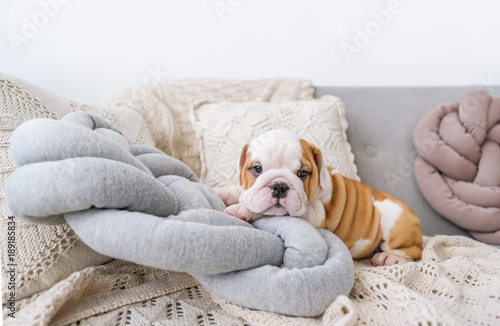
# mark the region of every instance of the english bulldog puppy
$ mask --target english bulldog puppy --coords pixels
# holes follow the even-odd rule
[[[343,176],[331,167],[327,167],[319,149],[292,132],[280,130],[274,130],[263,134],[242,148],[239,164],[239,185],[214,189],[227,206],[225,212],[246,221],[251,222],[263,216],[278,216],[287,215],[301,218],[310,222],[313,226],[331,231],[345,243],[354,259],[371,258],[372,264],[377,266],[399,264],[415,259],[421,258],[423,241],[420,226],[420,221],[406,204],[387,193],[374,190],[369,186]]]

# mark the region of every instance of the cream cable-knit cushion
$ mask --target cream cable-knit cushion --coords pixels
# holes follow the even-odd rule
[[[260,100],[268,102],[274,102],[312,99],[314,94],[314,88],[311,81],[294,79],[231,80],[213,79],[188,79],[184,80],[168,80],[160,83],[148,85],[140,85],[118,93],[102,101],[107,105],[128,107],[142,113],[148,124],[157,148],[187,164],[196,174],[200,176],[201,167],[199,143],[197,139],[189,117],[189,112],[194,102],[208,98],[220,101],[235,102],[240,102]]]
[[[228,186],[236,184],[238,179],[237,174],[239,159],[242,147],[254,138],[267,131],[275,129],[289,130],[294,132],[320,149],[328,165],[333,167],[347,177],[359,180],[350,145],[347,141],[346,134],[347,122],[345,116],[345,109],[340,99],[332,96],[325,96],[320,99],[304,101],[292,101],[275,103],[259,102],[244,102],[236,103],[224,102],[202,101],[194,105],[191,114],[193,125],[200,140],[202,166],[200,180],[212,187]]]
[[[101,264],[111,259],[93,251],[82,242],[67,225],[47,226],[27,224],[15,219],[15,243],[16,249],[13,261],[9,260],[7,245],[8,217],[12,215],[5,205],[4,190],[7,178],[14,169],[9,152],[10,137],[14,129],[24,121],[36,118],[58,119],[73,111],[81,110],[93,113],[101,116],[122,130],[123,134],[132,142],[137,143],[154,144],[141,114],[128,109],[108,107],[65,97],[57,95],[14,77],[0,74],[0,119],[1,123],[0,134],[0,213],[2,217],[1,230],[1,252],[3,271],[7,271],[9,262],[15,264],[15,299],[19,300],[46,289],[74,272],[90,266]],[[10,292],[5,281],[10,275],[4,272],[3,292],[2,300],[4,304]]]

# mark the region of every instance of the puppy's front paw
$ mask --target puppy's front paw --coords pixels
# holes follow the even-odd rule
[[[241,194],[241,187],[237,186],[231,186],[229,187],[220,187],[212,189],[214,190],[214,191],[224,203],[227,206],[234,205],[232,204],[237,204],[239,201],[239,197]]]
[[[258,214],[250,211],[247,207],[240,203],[232,205],[231,205],[227,207],[224,211],[224,213],[234,216],[244,221],[251,222],[263,216],[262,214]]]
[[[403,264],[409,261],[409,259],[399,256],[386,252],[379,252],[374,255],[371,260],[372,265],[377,266],[390,266],[396,264]]]
[[[241,205],[239,204],[235,204],[227,207],[224,211],[224,213],[228,214],[235,217],[238,217],[238,213],[241,207]]]

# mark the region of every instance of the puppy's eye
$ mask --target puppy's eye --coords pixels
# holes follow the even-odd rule
[[[257,176],[261,174],[262,172],[262,167],[257,165],[255,166],[253,166],[248,169],[251,170],[254,175]]]
[[[310,175],[310,172],[306,170],[300,170],[297,172],[297,176],[302,179],[304,179]]]

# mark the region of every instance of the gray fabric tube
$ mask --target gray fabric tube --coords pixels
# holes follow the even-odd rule
[[[348,295],[354,283],[354,266],[350,255],[344,244],[333,234],[324,230],[318,230],[328,247],[328,255],[324,264],[310,268],[281,268],[269,265],[248,270],[215,275],[195,275],[196,279],[206,288],[223,298],[234,303],[250,308],[275,312],[293,316],[316,317],[322,314],[338,295]]]
[[[225,225],[217,226],[185,221],[166,219],[142,213],[108,209],[92,209],[84,211],[65,214],[66,220],[70,226],[89,247],[105,255],[153,267],[181,272],[211,274],[222,273],[239,269],[247,269],[265,265],[281,265],[283,256],[284,248],[282,241],[270,233],[261,231],[251,227],[242,227],[237,225],[244,223],[221,212],[210,210],[205,211],[206,219],[219,215],[220,219],[225,219]],[[191,214],[195,215],[201,214],[196,210],[190,210]]]
[[[38,162],[64,160],[68,158],[85,157],[96,157],[120,161],[135,167],[140,170],[148,174],[152,174],[149,170],[131,154],[128,148],[123,148],[123,143],[126,139],[115,132],[110,131],[108,137],[94,131],[75,125],[68,124],[61,121],[46,119],[33,119],[25,122],[16,128],[11,138],[11,147],[17,150],[11,152],[12,159],[16,167]],[[110,139],[110,135],[122,138],[121,142]],[[92,118],[90,114],[85,114]]]
[[[43,162],[25,165],[16,169],[6,183],[7,203],[13,214],[23,221],[35,223],[44,223],[43,217],[47,217],[96,207],[117,208],[143,212],[160,216],[167,216],[178,213],[177,199],[171,191],[155,178],[130,165],[117,161],[88,157],[84,157],[52,162]]]

